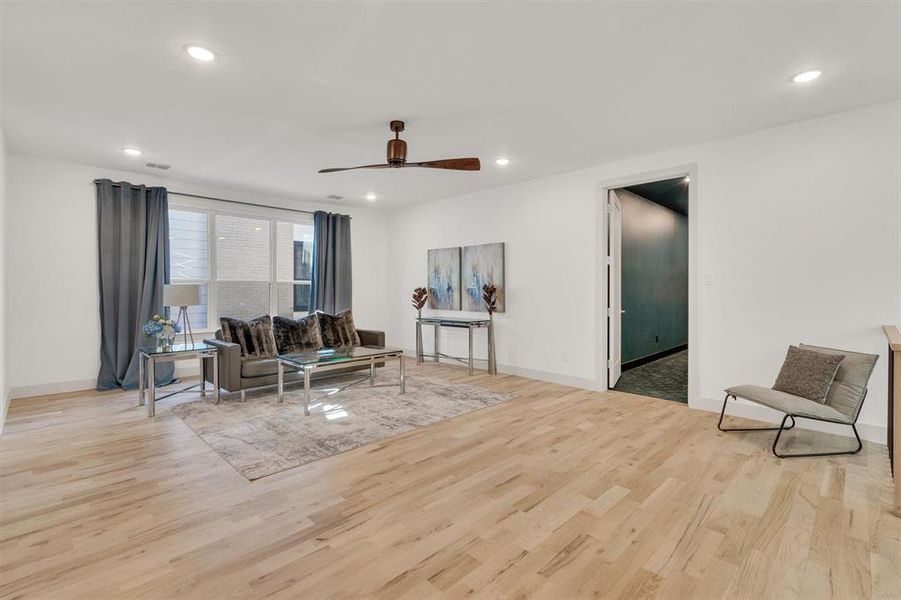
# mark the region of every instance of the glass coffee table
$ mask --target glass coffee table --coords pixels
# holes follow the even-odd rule
[[[369,346],[358,347],[347,347],[297,353],[281,354],[277,355],[278,369],[278,401],[283,402],[284,374],[286,367],[303,373],[304,385],[304,414],[308,416],[311,399],[311,377],[314,372],[327,371],[368,363],[370,374],[370,385],[375,385],[375,364],[391,358],[398,359],[400,379],[399,385],[401,394],[405,393],[405,372],[403,356],[403,350],[394,348]]]

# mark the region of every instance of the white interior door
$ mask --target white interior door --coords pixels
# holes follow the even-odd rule
[[[622,364],[622,271],[621,248],[622,222],[622,204],[615,191],[611,189],[608,193],[608,256],[607,260],[608,278],[608,388],[614,388],[621,374]]]

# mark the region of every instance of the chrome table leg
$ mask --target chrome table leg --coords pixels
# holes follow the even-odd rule
[[[437,363],[441,361],[439,357],[440,353],[440,325],[436,323],[434,327],[435,331],[434,338],[434,346],[435,362]]]
[[[213,384],[215,396],[215,403],[218,404],[220,403],[220,396],[219,373],[219,361],[218,350],[212,354],[213,362]]]
[[[469,324],[468,331],[468,340],[469,352],[468,356],[469,360],[468,363],[469,371],[469,375],[472,376],[473,374],[473,326]]]
[[[151,417],[155,416],[155,389],[156,385],[155,380],[155,359],[152,357],[148,357],[148,399],[147,403],[148,407],[148,416]]]
[[[304,367],[304,413],[307,417],[310,415],[311,391],[311,369]]]
[[[145,381],[144,354],[141,352],[139,352],[139,395],[138,406],[144,406],[145,402]]]
[[[199,355],[200,377],[200,391],[201,397],[205,397],[206,393],[206,381],[204,371],[204,365],[205,355]]]
[[[400,353],[399,358],[400,387],[400,393],[403,394],[405,393],[405,368],[404,355]]]
[[[277,379],[278,395],[278,399],[279,403],[283,402],[284,384],[284,364],[280,361],[278,361],[278,375]]]

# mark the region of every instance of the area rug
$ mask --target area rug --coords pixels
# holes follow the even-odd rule
[[[310,417],[303,414],[303,386],[295,384],[286,388],[284,402],[279,404],[275,388],[265,388],[258,392],[248,392],[246,402],[224,396],[219,405],[214,404],[211,398],[174,405],[170,410],[180,418],[209,446],[250,481],[398,435],[404,432],[503,402],[516,396],[495,393],[465,384],[457,384],[421,375],[407,376],[406,394],[400,394],[396,374],[379,370],[375,386],[370,386],[367,373],[363,378],[358,374],[330,378],[314,383]]]

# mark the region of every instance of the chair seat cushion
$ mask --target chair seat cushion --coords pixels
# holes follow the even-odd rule
[[[816,419],[822,419],[850,424],[854,421],[844,414],[825,404],[783,392],[756,385],[740,385],[731,387],[725,390],[728,394],[754,402],[785,413],[803,417],[810,417]]]
[[[278,370],[278,361],[275,359],[263,359],[259,360],[254,360],[242,361],[241,368],[241,376],[245,378],[261,377],[271,375],[276,375]],[[286,368],[286,371],[290,369]]]

